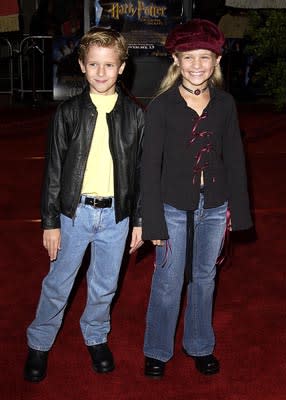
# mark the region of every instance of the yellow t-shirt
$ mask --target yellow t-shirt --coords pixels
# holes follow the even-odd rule
[[[98,114],[95,128],[87,163],[81,193],[87,195],[105,197],[114,196],[114,185],[113,162],[109,147],[109,132],[106,117],[106,113],[110,113],[114,107],[118,96],[116,92],[115,94],[104,96],[106,95],[90,94],[93,104],[96,106]]]

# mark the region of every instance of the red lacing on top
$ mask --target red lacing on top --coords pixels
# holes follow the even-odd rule
[[[202,158],[204,153],[210,153],[213,149],[213,148],[212,144],[208,143],[202,147],[195,157],[195,164],[193,168],[194,175],[193,180],[193,184],[195,183],[196,177],[201,175],[201,172],[207,168],[209,164],[208,162],[204,162],[202,165]],[[200,131],[198,130],[199,126],[199,123],[207,117],[207,112],[203,112],[203,114],[197,118],[192,130],[192,136],[189,143],[192,144],[199,138],[210,137],[213,133],[214,132],[208,131]]]

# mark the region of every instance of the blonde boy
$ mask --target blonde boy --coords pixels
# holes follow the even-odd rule
[[[48,355],[60,327],[70,292],[87,247],[90,243],[91,251],[90,263],[87,274],[87,283],[88,289],[86,306],[80,320],[83,338],[91,357],[93,369],[100,373],[111,372],[114,368],[113,355],[107,344],[107,339],[110,328],[110,306],[117,287],[117,283],[130,222],[133,227],[129,252],[135,251],[141,244],[141,216],[139,200],[139,166],[141,151],[143,124],[143,112],[131,99],[124,95],[116,83],[118,76],[123,73],[127,56],[127,46],[123,37],[112,29],[93,28],[82,37],[79,48],[79,64],[88,84],[83,93],[67,100],[59,106],[50,125],[41,208],[43,235],[43,245],[47,249],[51,263],[49,272],[43,281],[42,290],[35,319],[27,329],[28,355],[24,370],[24,379],[34,382],[39,382],[46,377]]]

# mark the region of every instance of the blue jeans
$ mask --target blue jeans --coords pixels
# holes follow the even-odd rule
[[[184,278],[186,242],[186,212],[164,204],[165,216],[170,240],[162,247],[156,247],[156,265],[153,276],[146,321],[146,327],[144,343],[144,355],[166,362],[173,356],[174,340],[181,300],[181,295]],[[187,303],[185,312],[183,342],[183,346],[189,355],[198,356],[208,355],[213,352],[215,341],[212,323],[213,296],[216,270],[216,260],[220,251],[225,231],[227,203],[215,208],[204,209],[204,197],[201,193],[198,209],[194,213],[193,273],[193,280],[188,284],[187,293]]]
[[[110,208],[97,208],[79,203],[74,221],[61,214],[61,249],[56,260],[51,263],[49,274],[43,280],[41,294],[35,319],[27,330],[28,346],[36,350],[47,351],[51,348],[61,325],[68,298],[87,247],[91,243],[91,256],[90,263],[87,273],[87,300],[85,309],[80,320],[81,331],[86,345],[93,345],[107,342],[107,335],[110,330],[110,306],[117,287],[118,278],[129,227],[129,217],[116,224],[114,206]]]

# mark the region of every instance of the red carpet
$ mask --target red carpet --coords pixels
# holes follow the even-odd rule
[[[247,154],[253,211],[256,225],[256,240],[248,240],[239,234],[236,240],[231,264],[221,269],[219,274],[214,319],[217,341],[216,354],[221,362],[221,373],[210,377],[201,376],[195,369],[192,361],[181,353],[182,319],[179,323],[174,357],[167,365],[166,376],[162,381],[151,380],[143,376],[143,358],[142,349],[145,315],[151,279],[153,255],[148,245],[137,260],[133,257],[124,263],[120,288],[112,313],[112,330],[110,341],[117,367],[110,375],[97,375],[91,370],[90,360],[82,339],[78,322],[85,303],[85,290],[84,265],[76,285],[64,323],[50,356],[47,379],[38,384],[26,383],[22,377],[23,364],[26,356],[25,328],[33,318],[39,294],[41,281],[48,269],[47,254],[41,246],[41,232],[38,220],[39,197],[43,163],[45,131],[51,112],[51,108],[36,110],[29,109],[1,110],[0,115],[0,174],[1,192],[0,205],[1,281],[0,304],[1,313],[0,328],[1,367],[0,371],[1,399],[8,400],[150,400],[286,400],[285,382],[286,378],[286,275],[285,270],[286,248],[285,242],[286,192],[285,178],[286,160],[286,114],[275,114],[268,107],[256,105],[240,106],[239,113]]]

